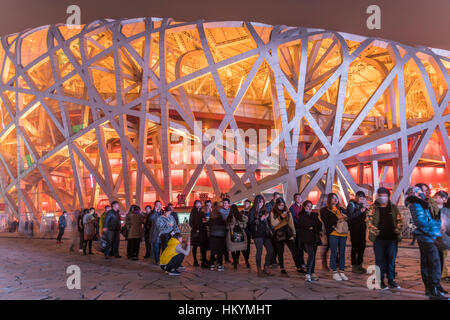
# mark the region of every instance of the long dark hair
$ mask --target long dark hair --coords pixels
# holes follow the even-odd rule
[[[275,219],[280,217],[283,212],[287,211],[287,207],[285,202],[282,198],[278,198],[275,203],[272,210],[273,210],[273,215]],[[283,211],[281,211],[278,209],[278,205],[281,203],[285,204],[284,205],[284,207]]]
[[[233,217],[237,220],[240,221],[242,221],[242,214],[238,209],[237,205],[236,204],[232,204],[234,205],[231,205],[230,211],[226,221],[231,224]]]
[[[215,201],[212,206],[211,217],[210,215],[211,219],[218,217],[220,217],[221,216],[219,211],[220,209],[220,205],[218,201]]]
[[[131,214],[135,212],[136,208],[139,209],[140,209],[138,206],[133,204],[134,205],[131,205],[128,213],[129,213]]]
[[[194,204],[191,210],[191,215],[196,213],[198,212],[202,212],[202,207],[199,208],[201,209],[197,209],[196,204],[199,202],[201,205],[201,201],[200,200],[196,200],[195,199]]]
[[[337,194],[335,193],[329,193],[327,196],[327,208],[331,210],[332,208],[331,201],[334,196],[338,199],[338,203],[336,205],[337,208],[339,208],[339,198]]]
[[[264,201],[265,203],[264,197],[262,195],[258,194],[259,195],[256,195],[254,199],[253,204],[250,210],[256,216],[254,217],[256,220],[258,212],[258,207],[259,203],[262,199],[263,203],[263,205],[261,209],[261,210],[265,210]]]

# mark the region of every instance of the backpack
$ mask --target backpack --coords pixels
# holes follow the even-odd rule
[[[244,240],[244,233],[241,227],[240,227],[237,223],[231,232],[230,236],[231,242],[238,243],[243,242]]]

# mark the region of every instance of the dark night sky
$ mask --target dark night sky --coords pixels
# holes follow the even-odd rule
[[[276,24],[320,28],[389,39],[412,45],[421,45],[450,50],[450,0],[288,0],[124,0],[0,0],[0,36],[51,23],[65,23],[67,16],[66,11],[67,5],[74,4],[81,6],[81,23],[87,23],[99,18],[128,18],[148,16],[161,17],[171,17],[179,21],[193,21],[202,18],[206,20],[243,20]],[[381,6],[381,30],[367,30],[366,25],[366,9],[371,3]]]

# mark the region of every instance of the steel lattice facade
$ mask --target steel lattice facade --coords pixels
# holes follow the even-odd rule
[[[304,199],[314,192],[317,196],[336,191],[347,199],[359,189],[371,194],[380,184],[393,188],[393,201],[398,201],[409,184],[413,171],[421,167],[442,174],[441,187],[448,187],[447,169],[450,144],[448,133],[449,115],[450,52],[442,50],[402,45],[397,42],[330,31],[244,22],[176,22],[171,19],[144,18],[128,20],[101,20],[76,28],[60,25],[50,25],[1,38],[0,59],[1,72],[0,99],[0,198],[14,215],[30,213],[37,217],[43,213],[102,205],[108,200],[119,200],[124,208],[133,203],[141,205],[157,199],[169,202],[181,194],[191,201],[202,193],[214,198],[226,193],[235,202],[278,187],[289,200],[295,192],[301,192]],[[189,132],[183,137],[190,143],[196,139],[194,133],[200,119],[204,130],[214,128],[218,138],[228,129],[277,129],[278,134],[270,139],[266,152],[278,149],[280,162],[267,171],[264,164],[233,164],[217,161],[226,153],[216,152],[214,162],[190,164],[180,161],[183,151],[172,137],[178,132]],[[220,149],[219,138],[209,145]],[[248,157],[250,146],[246,146],[243,157]]]

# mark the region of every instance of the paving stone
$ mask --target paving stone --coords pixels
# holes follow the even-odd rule
[[[77,252],[69,253],[69,242],[57,247],[52,240],[36,239],[8,239],[0,237],[0,299],[97,299],[101,300],[124,299],[169,299],[177,300],[200,299],[220,299],[241,300],[264,299],[366,299],[385,300],[408,299],[425,299],[419,268],[419,252],[417,247],[400,247],[396,267],[397,281],[402,287],[401,291],[393,292],[388,290],[380,291],[367,290],[366,285],[367,275],[361,275],[345,272],[351,281],[335,282],[330,272],[322,269],[319,252],[316,273],[321,281],[306,285],[304,275],[296,274],[293,262],[287,251],[285,263],[289,278],[281,278],[279,268],[271,269],[274,277],[258,278],[253,265],[251,270],[241,266],[234,272],[230,264],[225,264],[226,269],[223,273],[192,267],[192,257],[185,258],[187,269],[180,277],[170,277],[149,260],[132,261],[125,259],[115,259],[105,260],[103,255],[98,253],[87,257]],[[80,266],[82,290],[69,290],[66,286],[67,277],[66,268],[71,264]],[[373,264],[373,249],[366,250],[365,265]],[[121,254],[125,255],[126,242],[121,243]],[[445,289],[450,289],[449,283],[442,283]],[[347,250],[347,265],[349,262],[350,250]],[[255,261],[253,250],[251,261]]]

